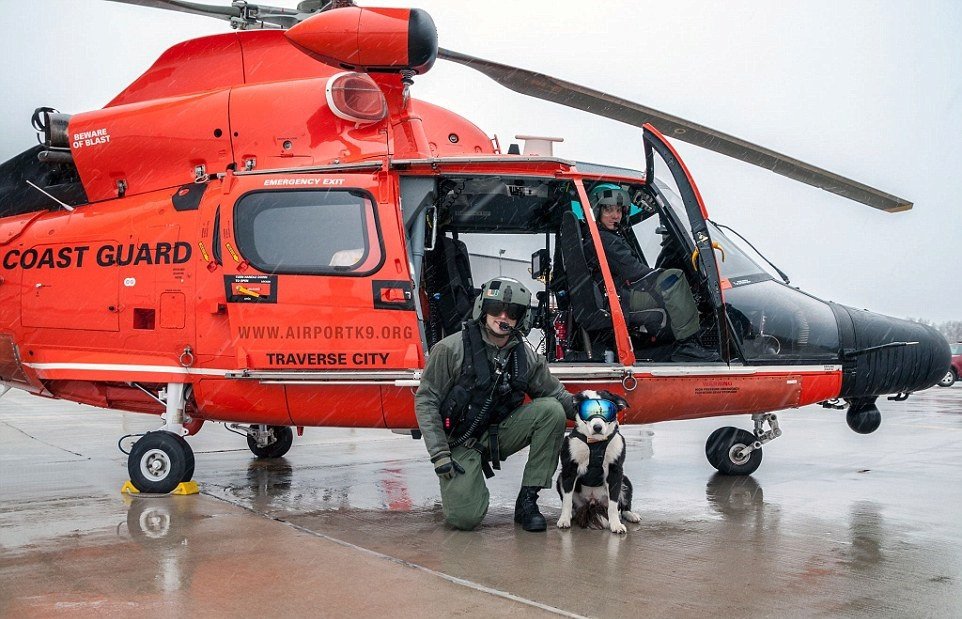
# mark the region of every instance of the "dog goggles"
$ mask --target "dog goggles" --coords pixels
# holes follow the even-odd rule
[[[579,407],[578,414],[579,418],[583,421],[587,421],[594,417],[600,417],[607,422],[616,421],[618,409],[616,404],[606,399],[588,399],[582,401]]]

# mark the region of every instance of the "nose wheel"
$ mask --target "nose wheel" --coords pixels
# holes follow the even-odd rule
[[[734,427],[723,427],[713,432],[706,441],[706,455],[710,464],[724,475],[749,475],[757,470],[762,460],[762,445],[782,435],[775,415],[771,413],[753,415],[754,433]],[[768,429],[764,429],[767,423]]]
[[[721,473],[727,475],[748,475],[756,471],[762,461],[762,452],[760,448],[752,449],[747,455],[744,451],[755,443],[756,437],[750,432],[734,427],[724,427],[716,430],[708,438],[706,444],[706,455],[710,464]]]
[[[174,490],[181,482],[190,481],[194,473],[195,461],[193,452],[189,445],[182,437],[167,431],[161,430],[147,433],[134,444],[128,458],[128,471],[131,483],[142,493],[168,493]]]

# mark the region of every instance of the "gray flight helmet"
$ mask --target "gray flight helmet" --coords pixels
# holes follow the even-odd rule
[[[519,305],[523,308],[523,314],[517,322],[517,327],[525,336],[530,332],[532,316],[530,305],[532,296],[530,291],[519,281],[513,278],[500,276],[492,279],[482,285],[480,293],[475,301],[471,318],[478,320],[482,317],[485,303],[493,301]]]

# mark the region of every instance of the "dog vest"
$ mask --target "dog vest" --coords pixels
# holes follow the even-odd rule
[[[462,445],[470,439],[478,440],[484,432],[497,425],[522,404],[528,387],[528,364],[523,342],[520,335],[514,335],[519,340],[508,356],[503,367],[494,367],[487,358],[486,347],[481,334],[481,327],[478,321],[470,321],[462,324],[462,339],[464,350],[464,359],[459,378],[442,403],[441,412],[445,430],[451,447]]]
[[[604,470],[603,466],[606,449],[610,441],[618,432],[617,430],[607,439],[603,441],[589,442],[586,436],[582,434],[575,429],[571,433],[572,436],[580,440],[586,444],[589,450],[589,460],[586,472],[578,478],[580,482],[583,486],[594,487],[600,487],[604,485]]]

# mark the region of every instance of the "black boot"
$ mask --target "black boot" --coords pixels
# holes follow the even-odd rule
[[[705,349],[694,335],[677,343],[671,355],[671,361],[676,362],[716,362],[722,360],[717,350]]]
[[[548,526],[544,517],[540,512],[537,504],[538,494],[541,488],[533,486],[522,486],[516,502],[515,515],[515,522],[520,523],[525,531],[534,532],[545,531]]]

